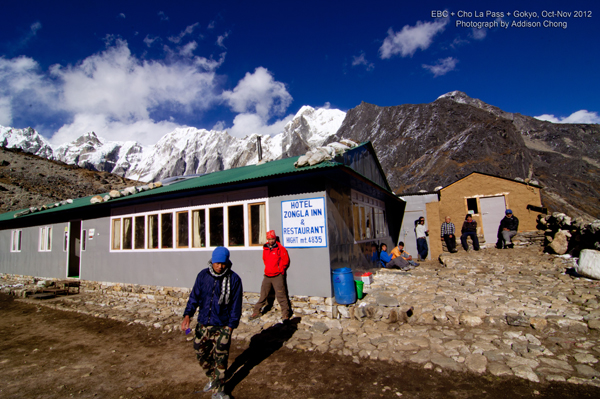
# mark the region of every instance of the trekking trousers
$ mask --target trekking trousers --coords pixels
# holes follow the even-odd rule
[[[197,324],[195,331],[194,348],[198,360],[200,365],[205,371],[207,376],[211,382],[216,382],[215,387],[217,392],[223,391],[225,374],[227,368],[229,352],[231,340],[231,332],[227,326],[205,326]]]
[[[259,313],[264,306],[266,305],[268,296],[272,286],[281,309],[283,319],[291,317],[288,296],[284,276],[280,274],[274,277],[264,276],[261,288],[259,301],[255,305],[253,311],[254,314]]]

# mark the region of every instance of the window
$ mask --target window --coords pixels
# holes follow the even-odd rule
[[[223,220],[224,213],[222,207],[217,208],[209,208],[209,227],[210,245],[211,247],[222,246],[224,245]]]
[[[87,232],[86,230],[82,230],[81,245],[81,251],[85,251],[86,250],[87,238]]]
[[[478,214],[479,213],[478,210],[477,198],[467,198],[467,205],[468,213],[474,214]]]
[[[381,209],[376,208],[374,209],[375,215],[376,238],[385,237],[389,236],[385,212],[385,211]]]
[[[266,220],[265,203],[261,203],[257,204],[249,204],[249,237],[251,246],[262,245],[266,239]]]
[[[136,216],[134,220],[134,249],[145,249],[145,233],[146,229],[145,224],[145,216]]]
[[[173,213],[162,213],[161,216],[161,248],[165,249],[166,248],[173,248]]]
[[[11,244],[11,252],[21,252],[21,239],[22,231],[20,230],[14,230],[12,231]]]
[[[353,221],[355,241],[366,241],[389,236],[385,210],[385,202],[367,196],[352,190],[353,208]]]
[[[133,233],[132,218],[130,217],[126,217],[128,218],[123,218],[123,249],[132,249],[133,237]]]
[[[205,216],[205,212],[204,208],[199,210],[194,210],[192,213],[192,248],[201,248],[206,247],[206,233]]]
[[[188,248],[189,246],[189,214],[188,210],[183,212],[177,212],[177,248]]]
[[[236,205],[234,206],[228,206],[228,240],[229,246],[245,246],[244,227],[244,205]]]
[[[46,252],[52,251],[51,250],[52,238],[52,227],[48,226],[44,227],[40,227],[39,241],[39,251]]]
[[[262,198],[258,200],[238,200],[226,203],[206,205],[200,205],[132,214],[124,214],[111,218],[110,247],[111,251],[136,251],[157,250],[161,251],[186,250],[204,250],[225,245],[230,247],[259,249],[265,242],[268,225],[268,213],[266,200]],[[65,249],[69,244],[69,238],[65,235]]]
[[[121,220],[120,218],[118,219],[113,219],[112,227],[111,248],[113,250],[120,250],[121,248]]]
[[[159,249],[158,224],[158,214],[148,215],[148,249]]]

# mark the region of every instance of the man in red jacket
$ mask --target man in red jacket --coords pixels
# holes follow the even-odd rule
[[[267,242],[263,247],[263,259],[265,266],[264,276],[261,288],[260,297],[258,301],[255,305],[250,320],[253,320],[261,316],[261,309],[267,304],[267,298],[272,287],[274,288],[276,297],[281,308],[283,320],[289,320],[291,314],[285,279],[285,273],[290,262],[287,250],[276,239],[276,232],[273,230],[267,232]]]

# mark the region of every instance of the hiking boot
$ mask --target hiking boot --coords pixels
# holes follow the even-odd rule
[[[251,321],[259,318],[262,315],[259,313],[254,313],[250,316],[249,320]]]
[[[211,398],[214,399],[230,399],[230,396],[223,392],[217,392],[213,394]]]
[[[208,392],[213,389],[217,388],[218,383],[215,379],[214,381],[210,381],[204,386],[203,391],[204,392]]]

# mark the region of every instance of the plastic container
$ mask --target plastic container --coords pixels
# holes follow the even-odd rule
[[[345,305],[356,303],[356,287],[352,271],[350,268],[340,268],[332,271],[333,275],[333,284],[335,299],[338,304]]]
[[[363,290],[364,282],[362,281],[355,280],[357,296],[358,299],[362,299],[363,297]]]

